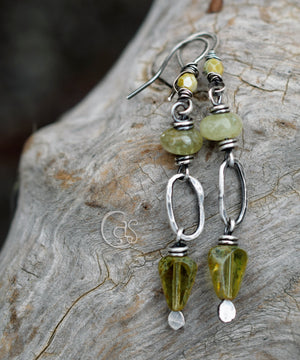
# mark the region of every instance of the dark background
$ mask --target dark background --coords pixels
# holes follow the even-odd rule
[[[6,237],[16,204],[18,184],[18,164],[21,151],[26,138],[39,128],[54,121],[64,112],[73,106],[95,86],[113,64],[135,33],[145,17],[152,2],[151,0],[40,0],[0,0],[0,40],[1,44],[0,65],[0,174],[1,181],[0,192],[0,247]]]

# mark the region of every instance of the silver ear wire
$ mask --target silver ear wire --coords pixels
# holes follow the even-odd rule
[[[168,63],[174,54],[177,53],[177,59],[182,69],[184,66],[182,59],[181,52],[184,47],[190,43],[194,41],[200,41],[204,43],[205,47],[197,58],[193,60],[190,64],[194,64],[196,65],[199,61],[205,57],[209,50],[214,50],[218,44],[218,40],[217,35],[203,32],[193,34],[184,40],[180,42],[171,50],[169,54],[165,59],[160,67],[154,76],[142,85],[127,96],[128,101],[129,100],[150,85],[156,80],[157,80],[165,69]],[[212,40],[211,46],[207,38]]]

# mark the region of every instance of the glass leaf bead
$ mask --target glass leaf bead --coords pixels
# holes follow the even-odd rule
[[[209,251],[208,258],[208,264],[213,284],[216,294],[221,300],[225,299],[230,300],[234,299],[238,294],[247,263],[247,253],[236,246],[228,245],[219,245],[214,247]]]
[[[167,303],[169,307],[172,311],[179,311],[183,309],[186,304],[190,294],[193,285],[195,280],[197,270],[197,266],[196,262],[187,256],[181,257],[166,256],[160,260],[158,268],[164,293],[166,298]]]

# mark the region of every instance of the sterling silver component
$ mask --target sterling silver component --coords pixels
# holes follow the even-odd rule
[[[187,155],[185,156],[176,156],[175,163],[177,165],[180,167],[183,165],[187,165],[191,163],[193,161],[194,157],[193,155]]]
[[[227,229],[227,234],[231,234],[235,226],[239,225],[243,219],[245,215],[247,207],[247,195],[246,182],[243,168],[241,164],[238,160],[233,158],[229,156],[228,158],[224,160],[220,167],[219,174],[219,209],[220,215]],[[233,168],[236,172],[240,181],[241,189],[241,207],[240,211],[238,215],[232,224],[232,219],[228,216],[225,205],[225,172],[228,167]]]
[[[215,114],[219,114],[226,113],[230,112],[230,111],[229,107],[225,104],[222,103],[214,106],[210,109],[210,113]]]
[[[208,95],[211,102],[214,106],[214,107],[218,106],[223,105],[222,102],[222,95],[223,95],[222,91],[218,91],[218,90],[214,88],[210,88],[208,92]]]
[[[207,74],[207,78],[209,82],[209,87],[212,87],[216,85],[220,85],[224,87],[225,90],[225,86],[221,75],[213,72],[211,72]]]
[[[238,238],[234,236],[230,235],[224,235],[220,236],[218,241],[218,245],[238,245]]]
[[[219,142],[219,151],[229,151],[234,149],[237,145],[237,140],[233,138],[234,139],[227,139]]]
[[[180,245],[175,244],[174,246],[168,248],[168,251],[169,255],[177,257],[182,257],[187,255],[188,248],[189,247],[184,244],[180,244]]]
[[[205,58],[206,60],[206,61],[210,59],[214,58],[220,61],[221,61],[221,58],[218,56],[216,54],[214,50],[209,50]]]
[[[132,92],[127,96],[127,99],[130,99],[146,88],[150,85],[156,80],[158,79],[175,53],[177,53],[177,58],[182,68],[183,65],[180,53],[180,49],[184,48],[188,44],[194,41],[199,41],[204,43],[204,50],[191,62],[197,64],[201,59],[205,57],[210,46],[209,41],[203,36],[213,39],[213,45],[211,45],[211,49],[217,48],[218,42],[218,38],[213,34],[205,33],[201,33],[197,33],[193,34],[186,39],[180,42],[171,50],[169,54],[164,60],[162,64],[154,76],[138,88]]]
[[[180,311],[171,311],[168,317],[168,321],[169,325],[173,330],[177,330],[181,328],[185,325],[185,319],[183,313]]]
[[[208,38],[213,41],[213,43],[210,48],[212,49],[208,51],[207,53],[208,55],[210,51],[213,51],[214,53],[214,49],[216,49],[219,43],[218,38],[215,34],[211,33],[202,32],[194,35],[195,36],[201,37]],[[184,47],[185,45],[181,47],[177,53],[177,57],[178,61],[182,68],[184,68],[184,66],[181,55],[181,51]],[[206,55],[204,55],[200,57],[196,58],[193,63],[196,63],[200,61]],[[187,65],[189,65],[188,63]]]
[[[236,226],[236,224],[235,220],[230,217],[229,216],[229,220],[227,225],[225,225],[225,227],[224,234],[227,235],[231,235],[233,232]]]
[[[183,101],[182,99],[178,99],[178,100],[172,107],[171,113],[174,120],[176,121],[180,121],[183,119],[178,118],[177,114],[178,114],[182,116],[187,116],[191,113],[193,109],[193,105],[191,99],[189,98],[187,98]],[[179,107],[181,107],[185,110],[178,110]]]
[[[193,94],[189,89],[185,88],[179,88],[178,93],[178,98],[181,100],[189,99],[193,97]]]
[[[171,114],[174,121],[172,126],[178,130],[189,130],[193,128],[194,127],[194,123],[190,117],[189,116],[193,109],[193,104],[191,99],[193,95],[191,91],[187,89],[181,88],[178,92],[178,99],[174,105],[172,107]]]
[[[207,75],[207,78],[209,82],[208,88],[209,88],[208,94],[210,100],[213,105],[213,107],[209,110],[213,114],[217,114],[228,113],[230,110],[227,104],[222,103],[222,99],[225,88],[225,85],[221,76],[221,75],[212,72]]]
[[[172,126],[178,130],[189,130],[193,128],[194,126],[194,122],[190,120],[185,120],[178,122],[174,122]]]
[[[197,65],[197,63],[189,63],[185,65],[184,65],[181,70],[181,74],[183,74],[187,72],[191,73],[191,74],[195,75],[196,79],[199,75],[199,71]]]
[[[193,188],[195,192],[197,198],[198,204],[198,222],[197,229],[191,235],[187,235],[182,232],[181,239],[185,241],[190,241],[196,239],[201,233],[203,229],[204,225],[205,218],[204,211],[204,194],[202,186],[198,180],[188,174],[179,173],[175,175],[170,178],[167,185],[166,198],[166,202],[167,212],[171,228],[176,235],[178,234],[179,228],[175,219],[173,208],[172,200],[173,194],[173,189],[174,183],[178,180],[185,180],[189,182]]]
[[[222,322],[227,323],[232,321],[236,316],[236,310],[234,304],[229,300],[223,300],[220,304],[218,308],[218,312],[219,318]]]
[[[180,257],[186,256],[187,255],[188,247],[185,243],[181,242],[182,235],[184,230],[183,228],[180,228],[178,231],[176,238],[176,243],[172,246],[168,248],[168,251],[171,256]]]

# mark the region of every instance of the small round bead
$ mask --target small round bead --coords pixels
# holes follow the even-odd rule
[[[220,141],[229,138],[234,138],[238,136],[241,132],[243,127],[241,118],[236,114],[229,112],[230,113],[216,114],[210,115],[201,120],[200,125],[200,132],[203,137],[209,140],[216,141]]]
[[[190,155],[194,154],[198,152],[202,146],[203,142],[202,136],[198,130],[194,128],[189,130],[178,130],[174,128],[170,128],[163,133],[160,138],[161,143],[164,149],[169,152],[176,155]]]
[[[223,65],[221,61],[215,58],[211,58],[206,61],[204,65],[204,72],[207,74],[211,72],[221,75],[223,74],[224,69]]]
[[[185,73],[179,77],[177,81],[177,85],[182,88],[185,88],[191,91],[191,92],[195,92],[197,88],[197,80],[194,74],[190,73]]]

